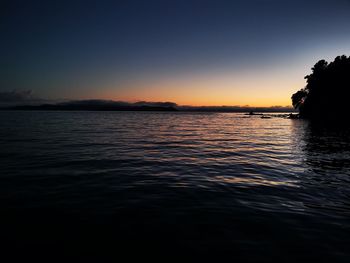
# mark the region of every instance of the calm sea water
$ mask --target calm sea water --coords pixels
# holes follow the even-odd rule
[[[86,112],[0,112],[0,190],[2,217],[2,238],[11,248],[35,251],[50,250],[82,257],[114,257],[127,251],[131,255],[165,256],[169,258],[189,253],[195,258],[226,257],[243,261],[291,261],[321,259],[331,262],[346,262],[350,260],[350,138],[348,130],[321,128],[306,121],[278,118],[262,119],[257,116],[248,117],[241,113]]]

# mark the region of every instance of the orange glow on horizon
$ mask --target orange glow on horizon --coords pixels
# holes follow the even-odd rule
[[[283,98],[277,99],[279,98],[269,99],[261,99],[240,101],[228,98],[216,98],[214,99],[209,97],[193,98],[173,98],[165,97],[150,96],[141,98],[135,97],[109,97],[108,99],[119,101],[124,101],[132,103],[140,101],[157,102],[172,102],[177,104],[180,106],[241,106],[258,107],[287,106],[291,106],[291,101],[288,97],[287,99]]]
[[[133,80],[122,83],[117,83],[97,94],[99,98],[121,101],[134,102],[140,101],[159,102],[173,102],[179,105],[196,106],[247,106],[254,107],[291,106],[291,95],[306,84],[303,78],[299,78],[299,73],[292,75],[291,72],[268,72],[260,71],[258,72],[223,73],[209,74],[165,77],[153,79]]]

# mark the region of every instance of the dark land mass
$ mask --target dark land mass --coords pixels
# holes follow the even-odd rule
[[[46,104],[37,106],[29,105],[9,107],[4,109],[11,110],[17,110],[40,111],[177,111],[177,109],[173,107],[150,106],[123,106],[117,105],[119,106],[107,105],[78,105],[70,104],[64,105]]]
[[[143,102],[131,103],[115,101],[95,100],[80,100],[76,101],[71,101],[59,103],[49,103],[37,105],[18,105],[6,107],[1,108],[4,110],[17,110],[40,111],[177,111],[176,107],[175,109],[176,104],[168,102],[157,102],[153,103]]]
[[[72,101],[60,103],[30,104],[18,104],[10,106],[6,106],[0,107],[0,110],[13,110],[36,111],[174,111],[197,112],[242,112],[246,113],[253,112],[267,113],[280,112],[295,112],[296,110],[291,107],[273,106],[275,107],[260,107],[238,106],[178,106],[177,104],[170,102],[142,102],[131,103],[119,101],[89,100],[82,100],[78,101]]]

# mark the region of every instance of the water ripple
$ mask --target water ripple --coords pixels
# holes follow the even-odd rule
[[[29,209],[58,209],[61,213],[89,220],[109,220],[118,216],[120,225],[126,229],[142,225],[135,214],[141,213],[144,222],[161,236],[162,228],[171,224],[183,236],[188,236],[200,243],[212,244],[215,238],[213,233],[202,240],[199,223],[225,233],[226,243],[244,247],[248,244],[260,244],[267,250],[284,242],[284,238],[296,241],[303,245],[309,244],[310,240],[330,236],[334,239],[323,239],[317,243],[318,250],[326,256],[331,249],[333,255],[349,255],[344,246],[339,244],[350,240],[343,238],[350,228],[350,162],[350,134],[317,128],[306,121],[277,118],[263,119],[254,117],[246,118],[243,114],[215,113],[90,112],[0,112],[0,153],[1,205],[10,211],[25,211]],[[275,235],[261,242],[259,231],[269,236],[268,228]],[[283,237],[273,231],[273,227],[284,233]],[[180,223],[174,223],[175,217]]]

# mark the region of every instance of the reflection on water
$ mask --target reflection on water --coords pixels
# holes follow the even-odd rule
[[[89,257],[93,254],[99,259],[104,255],[109,257],[132,249],[151,255],[183,255],[189,251],[194,258],[221,257],[251,261],[288,260],[293,261],[322,259],[345,262],[349,257],[350,227],[350,139],[348,130],[336,128],[321,128],[304,121],[278,118],[264,119],[254,116],[248,118],[240,113],[181,113],[119,112],[0,112],[0,155],[1,205],[4,213],[2,229],[10,247],[30,248],[34,251],[38,246],[50,249],[57,247],[66,253]]]
[[[261,186],[281,186],[283,185],[293,187],[298,187],[297,182],[299,181],[285,181],[269,180],[265,179],[262,177],[252,177],[246,178],[234,177],[226,178],[228,177],[218,176],[214,178],[220,182],[229,183],[230,183],[238,185],[240,184],[252,186],[254,185]]]
[[[307,126],[307,130],[304,138],[306,143],[305,149],[307,153],[306,157],[308,165],[313,168],[316,173],[320,173],[325,175],[329,173],[349,174],[350,168],[350,147],[349,149],[350,141],[350,129],[342,127],[326,127],[311,123]]]

